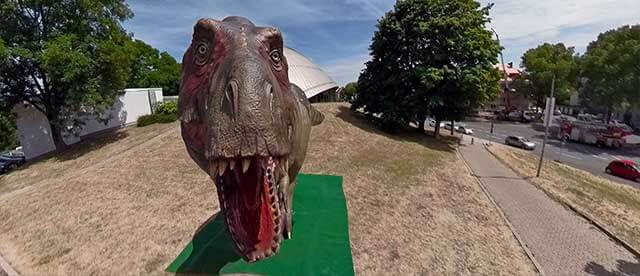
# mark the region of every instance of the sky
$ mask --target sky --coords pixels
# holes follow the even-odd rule
[[[296,49],[319,65],[340,85],[356,80],[365,63],[369,58],[369,46],[379,18],[392,9],[395,1],[389,0],[229,0],[206,1],[130,0],[126,1],[136,16],[124,23],[125,28],[136,37],[162,51],[166,51],[180,61],[184,52],[190,43],[193,27],[198,18],[212,18],[220,20],[227,16],[236,15],[247,17],[257,25],[275,26],[283,32],[286,46]],[[500,37],[505,61],[520,66],[522,53],[545,42],[554,43],[562,42],[569,46],[575,47],[577,52],[583,53],[590,42],[596,39],[599,33],[625,25],[640,24],[640,0],[480,0],[481,5],[494,4],[490,14],[492,21],[486,28],[494,28]]]

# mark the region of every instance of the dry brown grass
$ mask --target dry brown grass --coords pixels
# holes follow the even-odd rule
[[[219,208],[213,185],[206,175],[196,168],[185,152],[176,123],[171,125],[127,130],[128,136],[113,143],[109,143],[75,158],[46,160],[0,179],[1,194],[0,207],[0,252],[22,275],[80,275],[163,274],[163,270],[183,248],[199,225]],[[504,223],[448,144],[418,135],[386,135],[376,131],[352,115],[345,105],[325,104],[317,106],[326,114],[326,122],[313,129],[313,139],[303,172],[343,175],[349,213],[351,241],[356,272],[361,275],[414,274],[456,274],[514,275],[533,274],[533,268]]]
[[[570,167],[553,161],[545,161],[540,178],[531,177],[529,180],[557,200],[570,204],[606,226],[608,230],[612,231],[619,237],[636,248],[640,248],[640,193],[638,189],[596,176],[588,172]],[[491,152],[518,173],[524,176],[535,176],[538,161],[538,157],[530,153],[500,145],[495,145],[488,148]]]

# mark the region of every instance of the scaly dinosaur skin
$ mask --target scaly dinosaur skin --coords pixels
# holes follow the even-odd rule
[[[291,237],[292,198],[297,176],[305,158],[311,127],[321,123],[325,117],[312,107],[302,90],[289,82],[287,61],[283,54],[283,41],[281,33],[276,29],[269,27],[257,27],[247,19],[240,17],[228,17],[221,21],[210,19],[200,19],[195,26],[192,41],[183,58],[179,103],[182,136],[189,154],[196,164],[214,180],[226,227],[239,253],[246,261],[253,262],[268,257],[278,252],[282,239]]]

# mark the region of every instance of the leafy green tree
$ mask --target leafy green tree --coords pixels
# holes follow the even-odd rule
[[[519,94],[523,96],[528,99],[534,99],[535,97],[535,91],[527,73],[528,72],[522,72],[522,74],[514,78],[510,86],[513,89]]]
[[[171,55],[166,52],[161,52],[140,40],[136,40],[132,42],[135,52],[135,59],[132,66],[131,74],[128,81],[128,87],[162,87],[164,95],[178,95],[181,67]]]
[[[341,94],[340,96],[342,101],[348,102],[352,102],[352,101],[357,93],[358,88],[357,83],[358,82],[350,82],[342,89]]]
[[[597,40],[591,43],[588,47],[580,62],[581,72],[581,78],[584,79],[580,97],[590,107],[601,107],[606,109],[607,120],[610,120],[612,110],[619,106],[637,104],[640,100],[640,25],[634,26],[624,26],[617,29],[608,31],[599,35]]]
[[[0,152],[17,146],[18,142],[18,138],[16,128],[15,117],[10,113],[0,112]]]
[[[529,87],[525,91],[537,107],[544,107],[546,97],[548,97],[552,86],[552,81],[555,75],[555,90],[554,94],[557,103],[565,103],[570,98],[571,92],[576,89],[578,68],[577,63],[579,58],[574,53],[574,47],[567,47],[561,43],[555,45],[546,43],[523,53],[521,66],[523,67]]]
[[[126,85],[133,59],[133,49],[129,39],[120,22],[134,16],[123,0],[94,0],[72,1],[44,0],[10,0],[0,2],[0,67],[0,102],[5,110],[17,103],[28,102],[45,115],[49,122],[54,143],[58,149],[65,148],[63,135],[78,134],[83,125],[82,117],[99,114],[113,105],[118,95]],[[110,118],[99,118],[105,120]]]
[[[489,16],[490,5],[483,7],[477,2],[472,0],[407,0],[396,2],[394,9],[386,14],[379,22],[370,49],[372,60],[368,62],[358,81],[358,91],[352,108],[364,107],[365,112],[376,114],[385,122],[404,125],[415,121],[422,130],[427,115],[432,114],[438,123],[443,120],[460,120],[470,111],[499,94],[499,75],[492,65],[496,63],[500,47],[485,26],[490,21]]]

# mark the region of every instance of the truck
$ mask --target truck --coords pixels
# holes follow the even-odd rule
[[[587,144],[591,144],[600,147],[608,147],[616,149],[625,146],[625,136],[629,134],[622,128],[617,126],[596,122],[577,121],[563,120],[559,120],[557,125],[551,126],[551,136],[564,141],[572,141]]]

